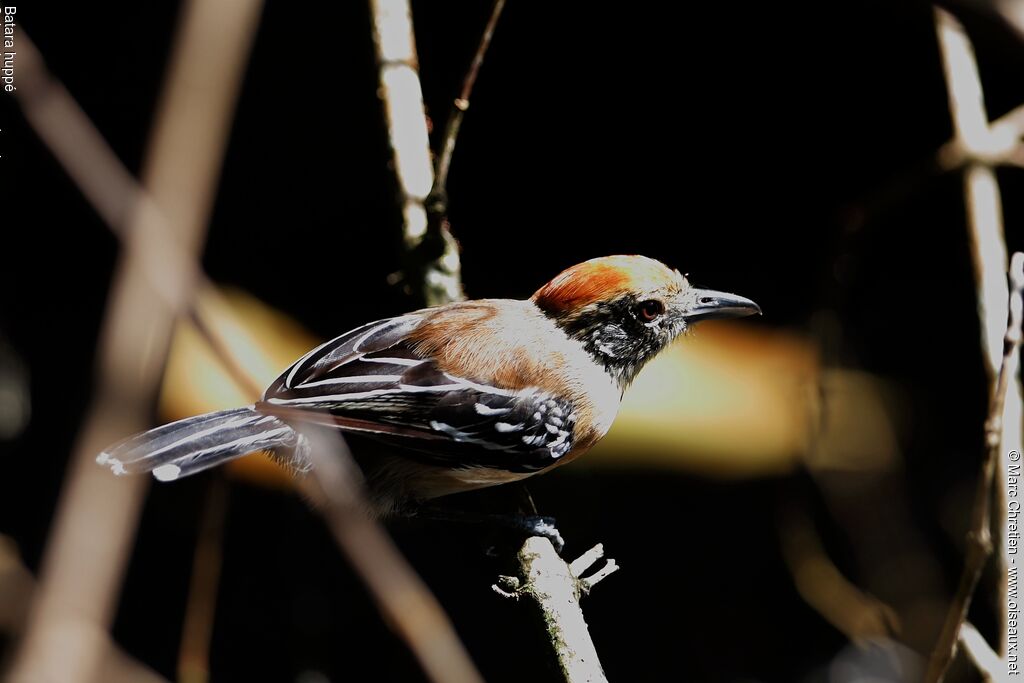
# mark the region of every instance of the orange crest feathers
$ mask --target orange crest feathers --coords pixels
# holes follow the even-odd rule
[[[685,286],[685,281],[678,271],[672,270],[659,261],[638,255],[617,255],[592,259],[566,269],[534,294],[532,300],[543,310],[553,313],[562,313],[579,309],[601,300],[610,300],[627,293],[634,292],[642,295],[659,291],[677,293]]]

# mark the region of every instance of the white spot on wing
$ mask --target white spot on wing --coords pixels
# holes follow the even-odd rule
[[[558,458],[566,452],[562,447],[569,435],[569,432],[561,432],[559,438],[549,444],[548,447],[553,458]]]
[[[97,456],[96,460],[97,464],[108,466],[114,475],[123,475],[127,473],[122,462],[118,459],[111,456],[104,451]]]
[[[495,430],[501,433],[505,433],[522,430],[523,426],[523,423],[513,424],[515,425],[505,422],[496,422],[494,425]]]
[[[382,357],[373,358],[365,356],[359,359],[364,362],[371,362],[389,364],[408,366],[414,366],[422,364],[424,361],[421,359],[417,359]]]
[[[458,442],[476,444],[490,450],[511,450],[512,446],[499,445],[484,439],[474,437],[448,424],[437,421],[431,421],[430,425],[433,430],[447,434]]]
[[[320,380],[313,382],[304,382],[297,385],[296,389],[303,389],[311,387],[342,384],[374,383],[383,382],[396,382],[401,379],[401,375],[360,375],[356,376],[347,376],[329,379]]]
[[[475,410],[478,414],[486,416],[493,416],[504,415],[511,411],[511,408],[492,408],[482,403],[476,403],[474,407]]]
[[[153,474],[156,479],[164,482],[176,480],[181,472],[181,468],[179,466],[169,463],[158,467],[153,470]]]

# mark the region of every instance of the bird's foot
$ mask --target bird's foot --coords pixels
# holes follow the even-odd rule
[[[511,529],[520,531],[529,536],[540,536],[548,539],[555,548],[556,552],[560,554],[565,545],[564,540],[557,528],[555,519],[551,517],[535,515],[494,515],[496,523],[506,525]]]

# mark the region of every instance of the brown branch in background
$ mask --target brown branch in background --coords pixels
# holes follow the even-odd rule
[[[795,585],[802,598],[824,618],[857,645],[884,638],[889,638],[900,631],[900,623],[896,612],[887,604],[862,591],[843,575],[828,556],[818,535],[805,510],[790,507],[781,513],[780,528],[780,542],[782,553]]]
[[[155,245],[153,250],[166,256],[164,263],[181,248],[166,234],[167,224],[145,192],[122,165],[65,89],[46,73],[37,52],[31,50],[33,72],[46,87],[37,87],[24,103],[26,115],[89,200],[118,236],[125,237],[131,227],[125,216],[125,207],[136,205],[153,207],[147,214],[155,223],[150,235]],[[383,554],[374,551],[388,540],[381,526],[367,520],[377,530],[363,535],[381,534],[385,540],[357,550],[370,556],[361,565],[377,568],[397,562],[400,566],[386,573],[393,578],[384,588],[397,591],[396,598],[427,606],[423,609],[405,612],[400,610],[389,615],[401,634],[417,634],[419,640],[409,646],[433,648],[435,639],[452,658],[451,668],[465,670],[473,668],[458,641],[450,643],[455,633],[440,606],[397,551]],[[261,395],[263,390],[244,370],[228,350],[227,346],[197,310],[190,307],[186,315],[235,381],[253,397]],[[185,640],[181,657],[182,681],[186,674],[201,673],[206,667],[202,655],[203,645],[190,644]],[[440,628],[434,640],[421,637],[413,620],[421,618],[424,610],[430,612],[429,624],[448,623],[447,628]],[[182,272],[194,272],[196,281],[207,285],[206,297],[216,293],[195,262],[176,257],[173,262],[182,266]],[[180,297],[171,297],[168,289],[151,280],[154,294],[172,309]],[[125,428],[96,447],[92,456],[102,448],[132,430]],[[95,467],[90,458],[88,472],[100,472],[106,481],[114,481],[105,470]],[[436,661],[437,657],[426,651],[417,651],[420,661]],[[364,575],[363,579],[372,590],[377,585],[372,578]],[[480,680],[478,675],[472,678],[439,678],[435,680]],[[118,479],[118,485],[145,480]],[[378,601],[383,605],[389,597],[377,595]],[[22,52],[29,41],[22,36]],[[204,582],[209,587],[212,578],[208,574]],[[213,616],[205,613],[202,618],[208,620]],[[338,457],[345,457],[347,451],[341,451]]]
[[[208,282],[194,260],[168,233],[168,220],[122,166],[64,88],[47,74],[41,60],[29,44],[29,58],[21,63],[38,87],[29,87],[21,99],[28,119],[113,230],[128,241],[126,251],[145,267],[136,267],[134,283],[138,292],[146,285],[174,311],[190,300],[189,285]],[[440,606],[403,559],[380,527],[366,517],[357,484],[352,483],[353,465],[340,439],[327,458],[321,449],[315,449],[316,468],[302,483],[307,495],[317,501],[339,543],[375,595],[381,608],[411,647],[433,681],[479,681],[479,677]],[[258,396],[260,390],[228,353],[226,347],[196,313],[189,310],[199,332],[239,384]],[[120,425],[108,436],[91,439],[84,475],[101,471],[105,481],[112,481],[106,473],[92,466],[92,456],[113,439],[142,426]],[[572,577],[579,577],[603,552],[597,547],[569,566],[559,559],[546,539],[530,539],[523,549],[542,541]],[[586,590],[618,568],[611,560],[601,570],[584,579],[575,578],[575,590]],[[202,648],[184,648],[182,677],[195,671],[195,653]],[[571,623],[554,630],[570,636],[569,642],[576,642],[580,630],[574,627],[576,615],[570,612]],[[524,576],[528,576],[534,564],[533,555],[524,555]],[[483,54],[481,50],[471,69],[470,89]],[[555,643],[559,654],[574,657],[561,641]],[[33,663],[31,658],[21,657],[18,672]],[[494,15],[483,40],[488,43],[496,20]],[[88,650],[88,646],[79,648],[77,665],[87,664],[81,658]],[[595,655],[585,660],[601,671]],[[589,641],[580,611],[577,620],[584,625],[583,636]],[[79,668],[80,678],[63,680],[90,680]],[[600,678],[574,678],[569,680],[604,680]],[[131,220],[133,213],[146,218]],[[172,122],[181,116],[167,116]]]
[[[457,243],[448,231],[429,230],[426,201],[435,180],[430,154],[426,114],[424,108],[409,4],[408,0],[369,0],[379,74],[379,95],[383,101],[392,158],[402,206],[402,228],[405,251],[402,271],[391,276],[392,284],[401,284],[406,292],[429,306],[465,299],[461,281],[461,268]]]
[[[562,673],[567,683],[608,683],[579,604],[580,595],[587,593],[599,582],[619,569],[614,560],[610,560],[597,571],[586,577],[581,576],[603,557],[603,547],[599,544],[569,564],[560,558],[549,540],[541,537],[531,537],[525,542],[518,554],[521,577],[500,577],[499,583],[491,587],[500,595],[510,598],[530,597],[540,609]]]
[[[16,638],[21,635],[25,627],[31,602],[37,587],[35,579],[22,562],[14,541],[0,534],[0,635]],[[105,633],[100,642],[97,657],[99,665],[97,680],[107,683],[167,683],[166,679],[122,651]]]
[[[219,581],[223,560],[223,541],[229,491],[228,484],[222,473],[218,473],[209,479],[206,501],[202,512],[182,630],[182,635],[177,666],[178,683],[205,683],[210,680],[209,661],[210,644],[212,639]]]
[[[183,307],[177,282],[181,277],[199,282],[203,277],[180,241],[173,238],[174,232],[168,228],[168,218],[143,190],[62,84],[49,73],[42,57],[28,35],[23,31],[19,38],[19,67],[24,77],[16,95],[27,121],[110,229],[123,240],[143,221],[152,226],[146,235],[153,248],[137,251],[135,257],[140,260],[150,285],[170,306]]]
[[[929,683],[937,683],[941,681],[955,654],[961,627],[966,620],[972,597],[985,564],[992,552],[991,525],[992,492],[996,466],[1000,462],[1005,403],[1008,388],[1019,369],[1019,350],[1024,320],[1024,253],[1017,252],[1013,256],[1010,268],[1011,290],[1009,304],[1010,315],[1003,340],[1003,352],[1002,359],[990,400],[985,432],[986,451],[975,494],[965,562],[958,587],[930,661],[925,680]],[[1018,413],[1012,418],[1020,419]]]
[[[109,443],[148,424],[148,410],[155,398],[176,307],[155,306],[149,266],[166,258],[160,250],[164,226],[149,202],[128,208],[118,203],[105,208],[123,219],[126,211],[134,212],[115,276],[101,333],[97,390],[73,452],[43,562],[39,588],[31,609],[26,635],[14,660],[9,681],[55,680],[67,683],[95,681],[101,669],[102,655],[147,483],[145,479],[116,480],[94,464],[94,457]],[[200,248],[226,141],[226,133],[262,4],[253,0],[213,3],[195,0],[186,3],[147,155],[144,182],[185,253],[194,255]],[[54,90],[45,83],[32,84],[21,99],[27,118],[49,145],[61,141],[60,118],[67,110],[49,107]],[[162,269],[162,292],[176,305],[189,300],[194,281],[189,271],[171,263]],[[79,172],[112,171],[110,163],[96,170],[78,165]],[[38,62],[25,76],[24,82],[43,71]]]
[[[308,474],[300,479],[301,488],[324,517],[337,543],[372,593],[382,614],[408,645],[431,681],[455,683],[482,683],[483,679],[477,671],[442,607],[419,576],[413,571],[382,527],[367,515],[368,507],[361,493],[361,478],[343,439],[336,433],[307,428],[303,433],[311,442],[310,456],[313,466]]]

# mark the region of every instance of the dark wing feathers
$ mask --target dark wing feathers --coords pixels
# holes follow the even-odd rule
[[[313,349],[290,367],[267,391],[267,396],[282,389],[289,389],[328,375],[334,370],[368,354],[373,354],[397,344],[410,334],[422,321],[422,316],[410,315],[370,323],[354,329]]]
[[[419,357],[406,340],[423,318],[413,315],[372,323],[356,329],[311,351],[285,372],[266,392],[263,405],[267,411],[298,418],[311,411],[330,414],[338,428],[369,434],[421,452],[430,461],[450,463],[457,456],[459,463],[527,472],[547,467],[571,449],[576,417],[569,402],[536,389],[511,390],[444,373],[432,360]]]

